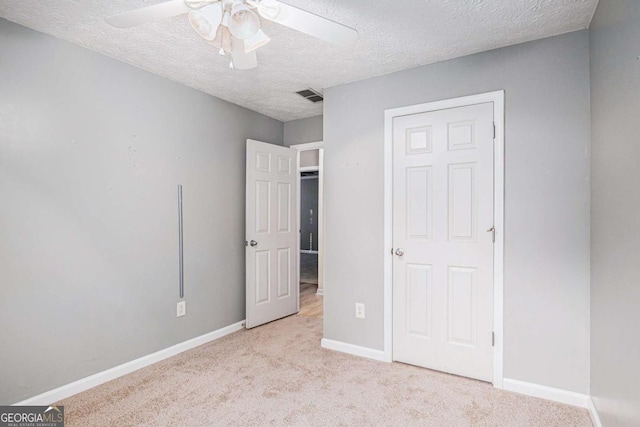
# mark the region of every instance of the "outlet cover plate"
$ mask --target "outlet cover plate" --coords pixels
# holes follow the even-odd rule
[[[180,317],[185,315],[186,313],[186,301],[179,301],[177,304],[177,317]]]
[[[361,303],[355,303],[355,317],[364,319],[365,317],[365,304]]]

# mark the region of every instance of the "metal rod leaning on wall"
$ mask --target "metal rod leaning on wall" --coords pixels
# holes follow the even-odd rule
[[[182,197],[182,185],[178,185],[178,207],[179,239],[179,295],[181,299],[184,298],[184,284],[183,251],[183,220]]]

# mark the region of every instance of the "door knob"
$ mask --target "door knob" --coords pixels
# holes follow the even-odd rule
[[[400,257],[404,255],[404,250],[401,248],[397,248],[395,251],[395,255],[400,256]]]
[[[251,240],[250,242],[250,246],[254,247],[258,245],[258,242],[254,240]]]

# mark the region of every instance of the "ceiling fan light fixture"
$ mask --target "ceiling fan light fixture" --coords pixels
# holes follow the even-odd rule
[[[257,49],[265,45],[271,40],[262,30],[258,30],[258,32],[253,36],[249,38],[244,40],[244,52],[248,53]]]
[[[181,15],[188,14],[189,23],[195,31],[222,55],[229,54],[232,60],[230,66],[237,70],[250,70],[256,68],[257,64],[256,50],[270,41],[269,37],[261,31],[261,19],[265,19],[316,38],[335,44],[343,44],[353,41],[359,33],[354,29],[307,11],[276,0],[153,0],[155,4],[105,18],[106,23],[118,28],[129,28],[142,24]]]
[[[228,28],[231,16],[232,15],[228,12],[230,11],[225,10],[221,21],[221,25]]]
[[[260,29],[260,20],[257,14],[249,9],[242,2],[237,2],[232,5],[228,27],[232,35],[238,39],[245,40],[254,36]]]
[[[211,40],[215,37],[215,33],[214,29],[207,19],[198,11],[190,11],[188,15],[188,19],[191,26],[197,34],[201,37],[206,40]]]
[[[193,10],[188,13],[188,19],[191,26],[199,36],[208,41],[214,40],[216,36],[216,32],[221,20],[222,12],[219,5],[210,5],[198,10]]]
[[[231,36],[228,29],[224,26],[220,25],[217,30],[216,36],[214,40],[210,41],[209,44],[218,49],[218,53],[223,56],[232,51]]]

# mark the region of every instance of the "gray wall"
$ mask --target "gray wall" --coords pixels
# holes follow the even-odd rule
[[[286,122],[284,124],[284,145],[288,146],[297,144],[321,141],[323,140],[323,115]]]
[[[590,29],[591,45],[591,141],[592,153],[591,234],[591,393],[603,426],[640,426],[640,345],[638,341],[640,321],[640,169],[637,164],[640,156],[640,3],[636,0],[600,0]]]
[[[380,350],[383,346],[383,261],[389,250],[383,246],[383,164],[384,110],[392,108],[502,89],[506,90],[505,305],[504,313],[505,341],[504,377],[585,393],[589,392],[589,43],[587,30],[560,36],[474,55],[327,89],[324,93],[325,189],[325,309],[324,334],[326,338]],[[365,302],[367,319],[354,318],[354,302]]]
[[[92,52],[0,19],[0,216],[0,367],[0,404],[9,404],[244,319],[244,222],[245,138],[282,143],[283,125],[277,121],[201,93]],[[177,232],[177,185],[184,184],[185,269],[187,316],[175,317],[178,294]]]

